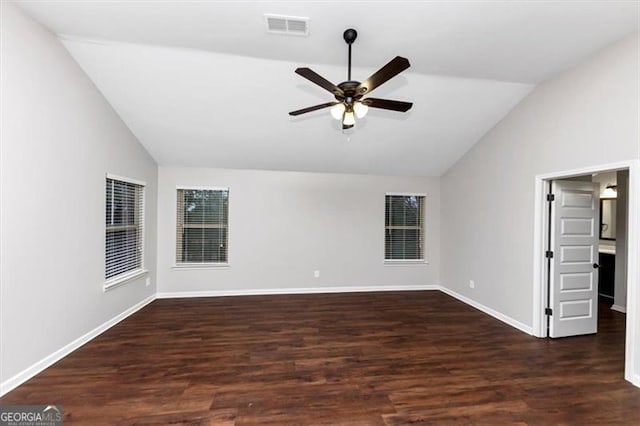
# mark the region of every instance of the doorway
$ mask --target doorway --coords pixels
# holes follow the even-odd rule
[[[640,328],[637,324],[639,300],[638,282],[639,224],[638,194],[640,187],[640,169],[638,161],[629,161],[536,176],[535,222],[534,231],[534,263],[533,334],[538,337],[557,337],[596,333],[598,308],[626,311],[625,356],[625,379],[640,387],[640,362],[635,360],[640,352]],[[563,205],[575,207],[582,205],[586,209],[568,209],[560,219],[556,214],[561,210],[553,206],[553,191],[562,191],[562,186],[567,189],[569,203]],[[549,256],[555,256],[552,245],[564,252],[557,254],[565,259],[562,265]],[[610,179],[612,173],[616,174],[616,182],[602,182]],[[593,198],[589,201],[587,195],[591,187]],[[565,241],[559,241],[559,230],[564,226],[561,237]],[[620,200],[622,191],[627,195],[627,200]],[[607,255],[614,255],[613,267]],[[573,237],[585,237],[591,235],[592,240]],[[619,273],[616,287],[615,272]],[[606,201],[613,199],[614,191],[616,202]],[[559,288],[562,283],[562,298]],[[621,213],[627,213],[622,220]],[[575,269],[580,265],[584,270]],[[558,321],[564,315],[564,321]],[[598,286],[598,281],[605,284]],[[615,213],[615,224],[612,220]]]

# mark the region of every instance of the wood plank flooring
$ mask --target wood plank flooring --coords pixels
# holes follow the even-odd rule
[[[89,424],[209,424],[232,425],[276,424],[281,425],[341,424],[360,425],[441,424],[640,424],[640,390],[623,380],[624,342],[624,315],[603,308],[598,335],[552,340],[530,337],[438,291],[268,296],[161,300],[156,301],[0,399],[0,404],[62,404],[66,423]]]

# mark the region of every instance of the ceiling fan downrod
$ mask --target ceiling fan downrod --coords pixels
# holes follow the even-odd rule
[[[353,42],[357,39],[357,32],[354,28],[349,28],[343,33],[343,37],[345,41],[348,45],[348,76],[347,81],[351,81],[352,47]]]

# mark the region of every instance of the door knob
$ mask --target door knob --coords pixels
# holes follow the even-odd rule
[[[596,269],[600,268],[600,265],[596,263],[593,263],[593,268]]]

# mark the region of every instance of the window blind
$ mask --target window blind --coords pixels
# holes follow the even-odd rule
[[[176,251],[176,263],[226,263],[228,259],[228,190],[205,190],[177,189],[177,228]]]
[[[105,276],[107,280],[136,269],[143,269],[143,258],[144,186],[107,177],[106,182],[106,261]]]
[[[423,246],[424,228],[424,196],[411,195],[407,196],[403,195],[386,195],[385,220],[385,260],[424,260]]]

